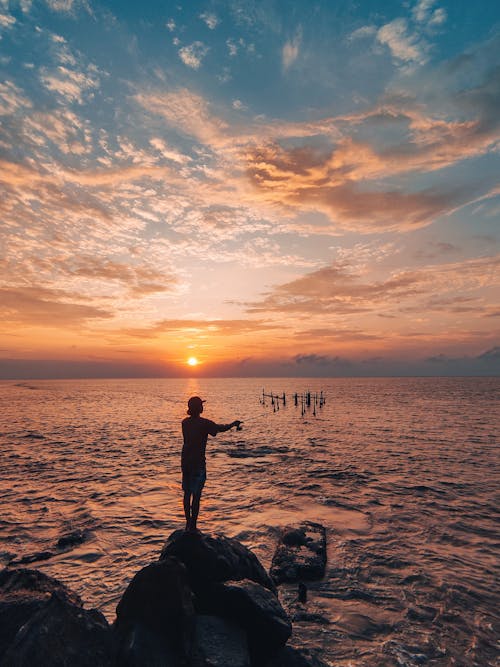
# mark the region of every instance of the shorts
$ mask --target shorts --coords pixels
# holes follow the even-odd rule
[[[206,472],[205,468],[200,470],[188,471],[183,471],[182,476],[182,488],[184,492],[188,492],[194,494],[201,494],[203,488],[206,480]]]

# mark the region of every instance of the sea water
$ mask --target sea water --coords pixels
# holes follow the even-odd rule
[[[220,532],[244,542],[269,567],[281,527],[311,520],[327,528],[328,562],[324,580],[308,583],[307,604],[298,603],[295,585],[284,586],[279,595],[294,620],[293,645],[309,648],[330,665],[358,667],[432,665],[490,666],[498,664],[498,437],[500,418],[500,378],[252,379],[36,380],[1,382],[0,446],[2,510],[0,516],[0,564],[47,551],[55,555],[28,565],[59,579],[80,594],[88,607],[98,607],[112,622],[116,604],[134,573],[157,557],[169,532],[184,526],[180,481],[181,420],[185,415],[187,397],[196,394],[207,400],[204,415],[221,424],[242,418],[244,430],[225,432],[208,441],[207,453],[208,478],[202,499],[199,529]],[[326,405],[305,411],[294,405],[293,393],[322,391]],[[80,529],[87,539],[61,554],[55,547],[59,538]],[[262,392],[287,393],[286,405],[260,404]]]

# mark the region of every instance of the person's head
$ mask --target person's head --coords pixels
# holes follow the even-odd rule
[[[192,416],[196,416],[200,415],[203,411],[203,405],[204,401],[198,396],[192,396],[188,401],[188,408],[187,413]]]

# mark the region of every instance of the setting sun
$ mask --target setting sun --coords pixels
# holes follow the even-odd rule
[[[191,366],[195,366],[199,363],[196,357],[191,357],[187,360],[187,364]]]

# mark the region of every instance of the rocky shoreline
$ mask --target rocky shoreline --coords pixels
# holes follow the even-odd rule
[[[306,580],[320,578],[324,575],[326,560],[326,535],[323,526],[307,521],[300,526],[283,529],[269,574],[254,554],[237,540],[220,535],[176,531],[169,536],[158,558],[135,574],[117,605],[115,621],[111,626],[98,610],[84,608],[81,598],[57,580],[36,570],[10,566],[0,573],[0,665],[7,667],[204,667],[325,667],[321,659],[286,644],[292,633],[292,624],[280,602],[277,587],[283,582],[297,582],[297,602],[304,603],[307,596]]]

